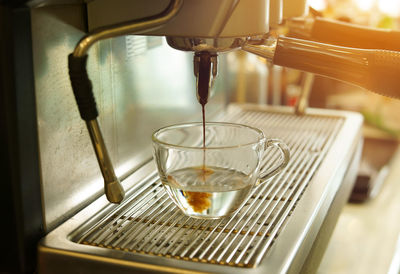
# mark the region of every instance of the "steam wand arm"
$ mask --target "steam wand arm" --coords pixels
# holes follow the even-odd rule
[[[125,195],[122,185],[116,175],[113,167],[97,120],[98,113],[95,100],[92,89],[92,84],[88,76],[86,68],[87,58],[87,51],[95,42],[109,38],[151,30],[161,26],[170,20],[175,16],[182,6],[184,0],[171,0],[169,5],[164,11],[157,15],[121,24],[114,25],[109,27],[96,30],[81,39],[75,48],[73,53],[68,56],[70,80],[80,113],[82,119],[85,120],[103,177],[105,184],[105,193],[108,200],[113,203],[120,203],[123,199]]]
[[[292,18],[286,19],[286,25],[289,30],[288,36],[298,38],[348,47],[371,49],[383,49],[387,50],[400,51],[400,31],[378,28],[373,28],[365,26],[319,17],[313,18]]]
[[[278,37],[261,44],[254,44],[247,42],[242,45],[242,49],[263,57],[273,64],[288,67],[329,77],[356,85],[385,96],[396,98],[400,98],[400,52],[385,50],[362,49],[337,46],[299,39],[284,37]]]

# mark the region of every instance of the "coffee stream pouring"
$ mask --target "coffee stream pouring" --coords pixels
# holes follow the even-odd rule
[[[168,44],[175,49],[194,52],[194,71],[197,78],[197,85],[211,85],[217,74],[217,55],[230,50],[239,49],[256,54],[265,58],[273,64],[293,68],[326,76],[351,83],[390,97],[400,97],[399,85],[400,81],[400,53],[396,51],[377,49],[364,49],[338,46],[307,40],[285,37],[268,37],[270,18],[282,18],[281,14],[269,15],[269,6],[275,5],[270,12],[279,13],[289,10],[289,16],[301,16],[304,12],[304,0],[290,1],[290,7],[276,8],[283,3],[278,0],[254,0],[250,1],[230,0],[219,1],[211,0],[172,0],[167,3],[163,0],[141,1],[107,1],[97,0],[88,3],[88,10],[92,17],[101,18],[104,22],[91,25],[89,15],[89,33],[79,41],[74,51],[69,57],[69,70],[72,87],[82,119],[85,120],[105,183],[105,192],[109,202],[120,203],[124,197],[124,191],[115,173],[105,145],[97,119],[98,114],[90,80],[86,71],[87,51],[96,41],[123,35],[133,34],[166,36]],[[199,103],[204,106],[207,102],[209,94],[199,94],[205,88],[197,88]],[[115,16],[103,16],[97,13],[111,13],[117,9],[119,20],[115,21]],[[150,7],[156,15],[147,16]],[[119,4],[128,6],[125,8],[116,8]],[[141,11],[148,17],[143,18]],[[292,13],[298,9],[298,14]],[[96,7],[99,2],[101,7]]]

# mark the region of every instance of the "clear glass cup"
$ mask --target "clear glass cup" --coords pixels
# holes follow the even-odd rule
[[[229,123],[205,123],[205,135],[206,139],[205,148],[203,146],[203,128],[202,123],[189,123],[165,127],[155,131],[152,137],[154,152],[154,157],[162,183],[169,195],[178,207],[188,216],[199,218],[215,219],[231,215],[239,208],[249,195],[253,187],[277,174],[287,165],[290,157],[289,149],[282,141],[275,139],[267,139],[261,130],[246,125]],[[271,146],[275,146],[282,155],[265,173],[260,173],[260,168],[265,149]]]

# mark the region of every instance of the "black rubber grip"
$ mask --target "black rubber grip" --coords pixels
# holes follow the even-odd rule
[[[87,121],[96,119],[98,115],[96,104],[92,89],[92,84],[88,76],[86,68],[87,58],[88,56],[86,55],[82,57],[74,57],[71,53],[68,57],[68,62],[70,79],[72,87],[81,117],[83,120]]]

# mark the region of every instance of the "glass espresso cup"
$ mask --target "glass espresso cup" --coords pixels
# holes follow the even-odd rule
[[[152,136],[154,155],[160,178],[167,192],[174,202],[186,215],[197,218],[215,219],[231,215],[246,201],[253,187],[277,174],[287,165],[290,157],[289,149],[282,141],[275,139],[267,139],[261,130],[246,125],[229,123],[205,123],[205,147],[203,147],[203,123],[190,123],[169,126],[159,129]],[[260,174],[260,168],[265,149],[271,146],[277,147],[281,155],[280,159],[265,172]]]

